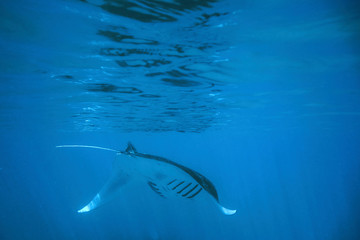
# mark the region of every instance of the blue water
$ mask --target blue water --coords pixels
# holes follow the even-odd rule
[[[64,0],[42,1],[15,0],[0,2],[0,239],[180,239],[313,240],[360,239],[360,71],[360,5],[355,1],[325,0],[293,2],[282,0],[261,1],[209,0],[188,1],[182,0],[82,0]],[[124,150],[128,141],[132,142],[138,151],[164,157],[202,173],[216,186],[222,205],[237,210],[234,216],[225,216],[214,206],[193,201],[165,201],[145,186],[123,193],[119,198],[89,213],[80,214],[76,211],[89,202],[109,177],[115,155],[111,152],[89,149],[57,149],[55,145],[74,144],[94,145]]]

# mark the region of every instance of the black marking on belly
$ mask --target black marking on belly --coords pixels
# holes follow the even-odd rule
[[[201,192],[202,188],[200,188],[197,192],[192,195],[188,197],[190,199],[194,197]]]
[[[181,182],[171,189],[173,190],[177,189],[176,188],[184,183],[184,181]]]
[[[186,193],[181,196],[185,197],[190,193],[196,188],[198,188],[196,187],[200,184],[196,184],[195,186]]]
[[[165,158],[148,154],[144,154],[136,152],[134,153],[121,152],[121,153],[125,153],[128,155],[133,155],[139,157],[150,159],[162,162],[173,165],[174,166],[179,168],[184,171],[197,181],[196,182],[200,184],[205,190],[206,191],[214,197],[217,202],[218,200],[218,195],[215,187],[211,181],[201,174],[193,170],[175,162],[169,160]]]
[[[180,194],[182,192],[192,184],[190,183],[189,184],[188,183],[185,187],[176,193]]]
[[[175,179],[173,180],[166,185],[169,185],[176,181],[178,179]]]
[[[159,195],[164,198],[166,198],[161,192],[155,183],[149,181],[148,184],[153,191]]]

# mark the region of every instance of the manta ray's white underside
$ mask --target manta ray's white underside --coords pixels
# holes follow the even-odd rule
[[[113,171],[111,176],[107,182],[89,203],[77,212],[81,213],[88,212],[98,207],[114,198],[120,190],[130,182],[135,180],[140,182],[147,186],[162,198],[169,199],[176,197],[182,199],[187,200],[210,201],[214,202],[225,215],[232,215],[236,213],[236,210],[227,209],[218,203],[217,194],[215,189],[210,181],[200,174],[188,168],[163,158],[136,152],[135,148],[129,143],[127,150],[122,152],[107,148],[95,147],[95,148],[117,152],[116,158],[113,164]],[[57,147],[92,147],[94,146],[76,145],[65,145]]]

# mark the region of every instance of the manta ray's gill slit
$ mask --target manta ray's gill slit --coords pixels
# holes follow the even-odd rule
[[[196,184],[195,186],[186,193],[181,196],[185,197],[190,193],[196,188],[197,188],[199,184]]]
[[[177,179],[175,179],[173,180],[166,185],[169,185],[175,182]]]
[[[197,192],[192,195],[188,197],[186,197],[190,199],[194,197],[201,192],[202,188],[200,188]]]
[[[184,183],[184,181],[182,181],[173,188],[171,189],[173,190],[177,189],[176,188]]]
[[[149,181],[148,184],[153,191],[159,195],[164,198],[166,198],[160,191],[157,187],[158,186],[154,183]]]
[[[160,190],[158,189],[156,184],[152,182],[148,182],[149,186],[153,189],[155,189]]]
[[[179,194],[184,190],[192,184],[190,183],[188,184],[184,187],[184,188],[177,192]]]

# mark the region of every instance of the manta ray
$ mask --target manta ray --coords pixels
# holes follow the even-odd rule
[[[79,147],[92,148],[116,152],[116,157],[113,163],[113,168],[111,176],[102,188],[89,203],[77,212],[82,213],[91,211],[114,198],[117,193],[133,179],[137,180],[144,185],[148,187],[161,198],[168,199],[174,197],[186,200],[188,201],[198,199],[201,201],[213,201],[225,215],[232,215],[236,213],[236,210],[228,209],[220,205],[217,191],[212,182],[201,174],[187,167],[162,157],[141,153],[137,151],[133,145],[129,142],[125,151],[120,151],[112,149],[95,146],[81,145],[63,145],[55,147]]]

